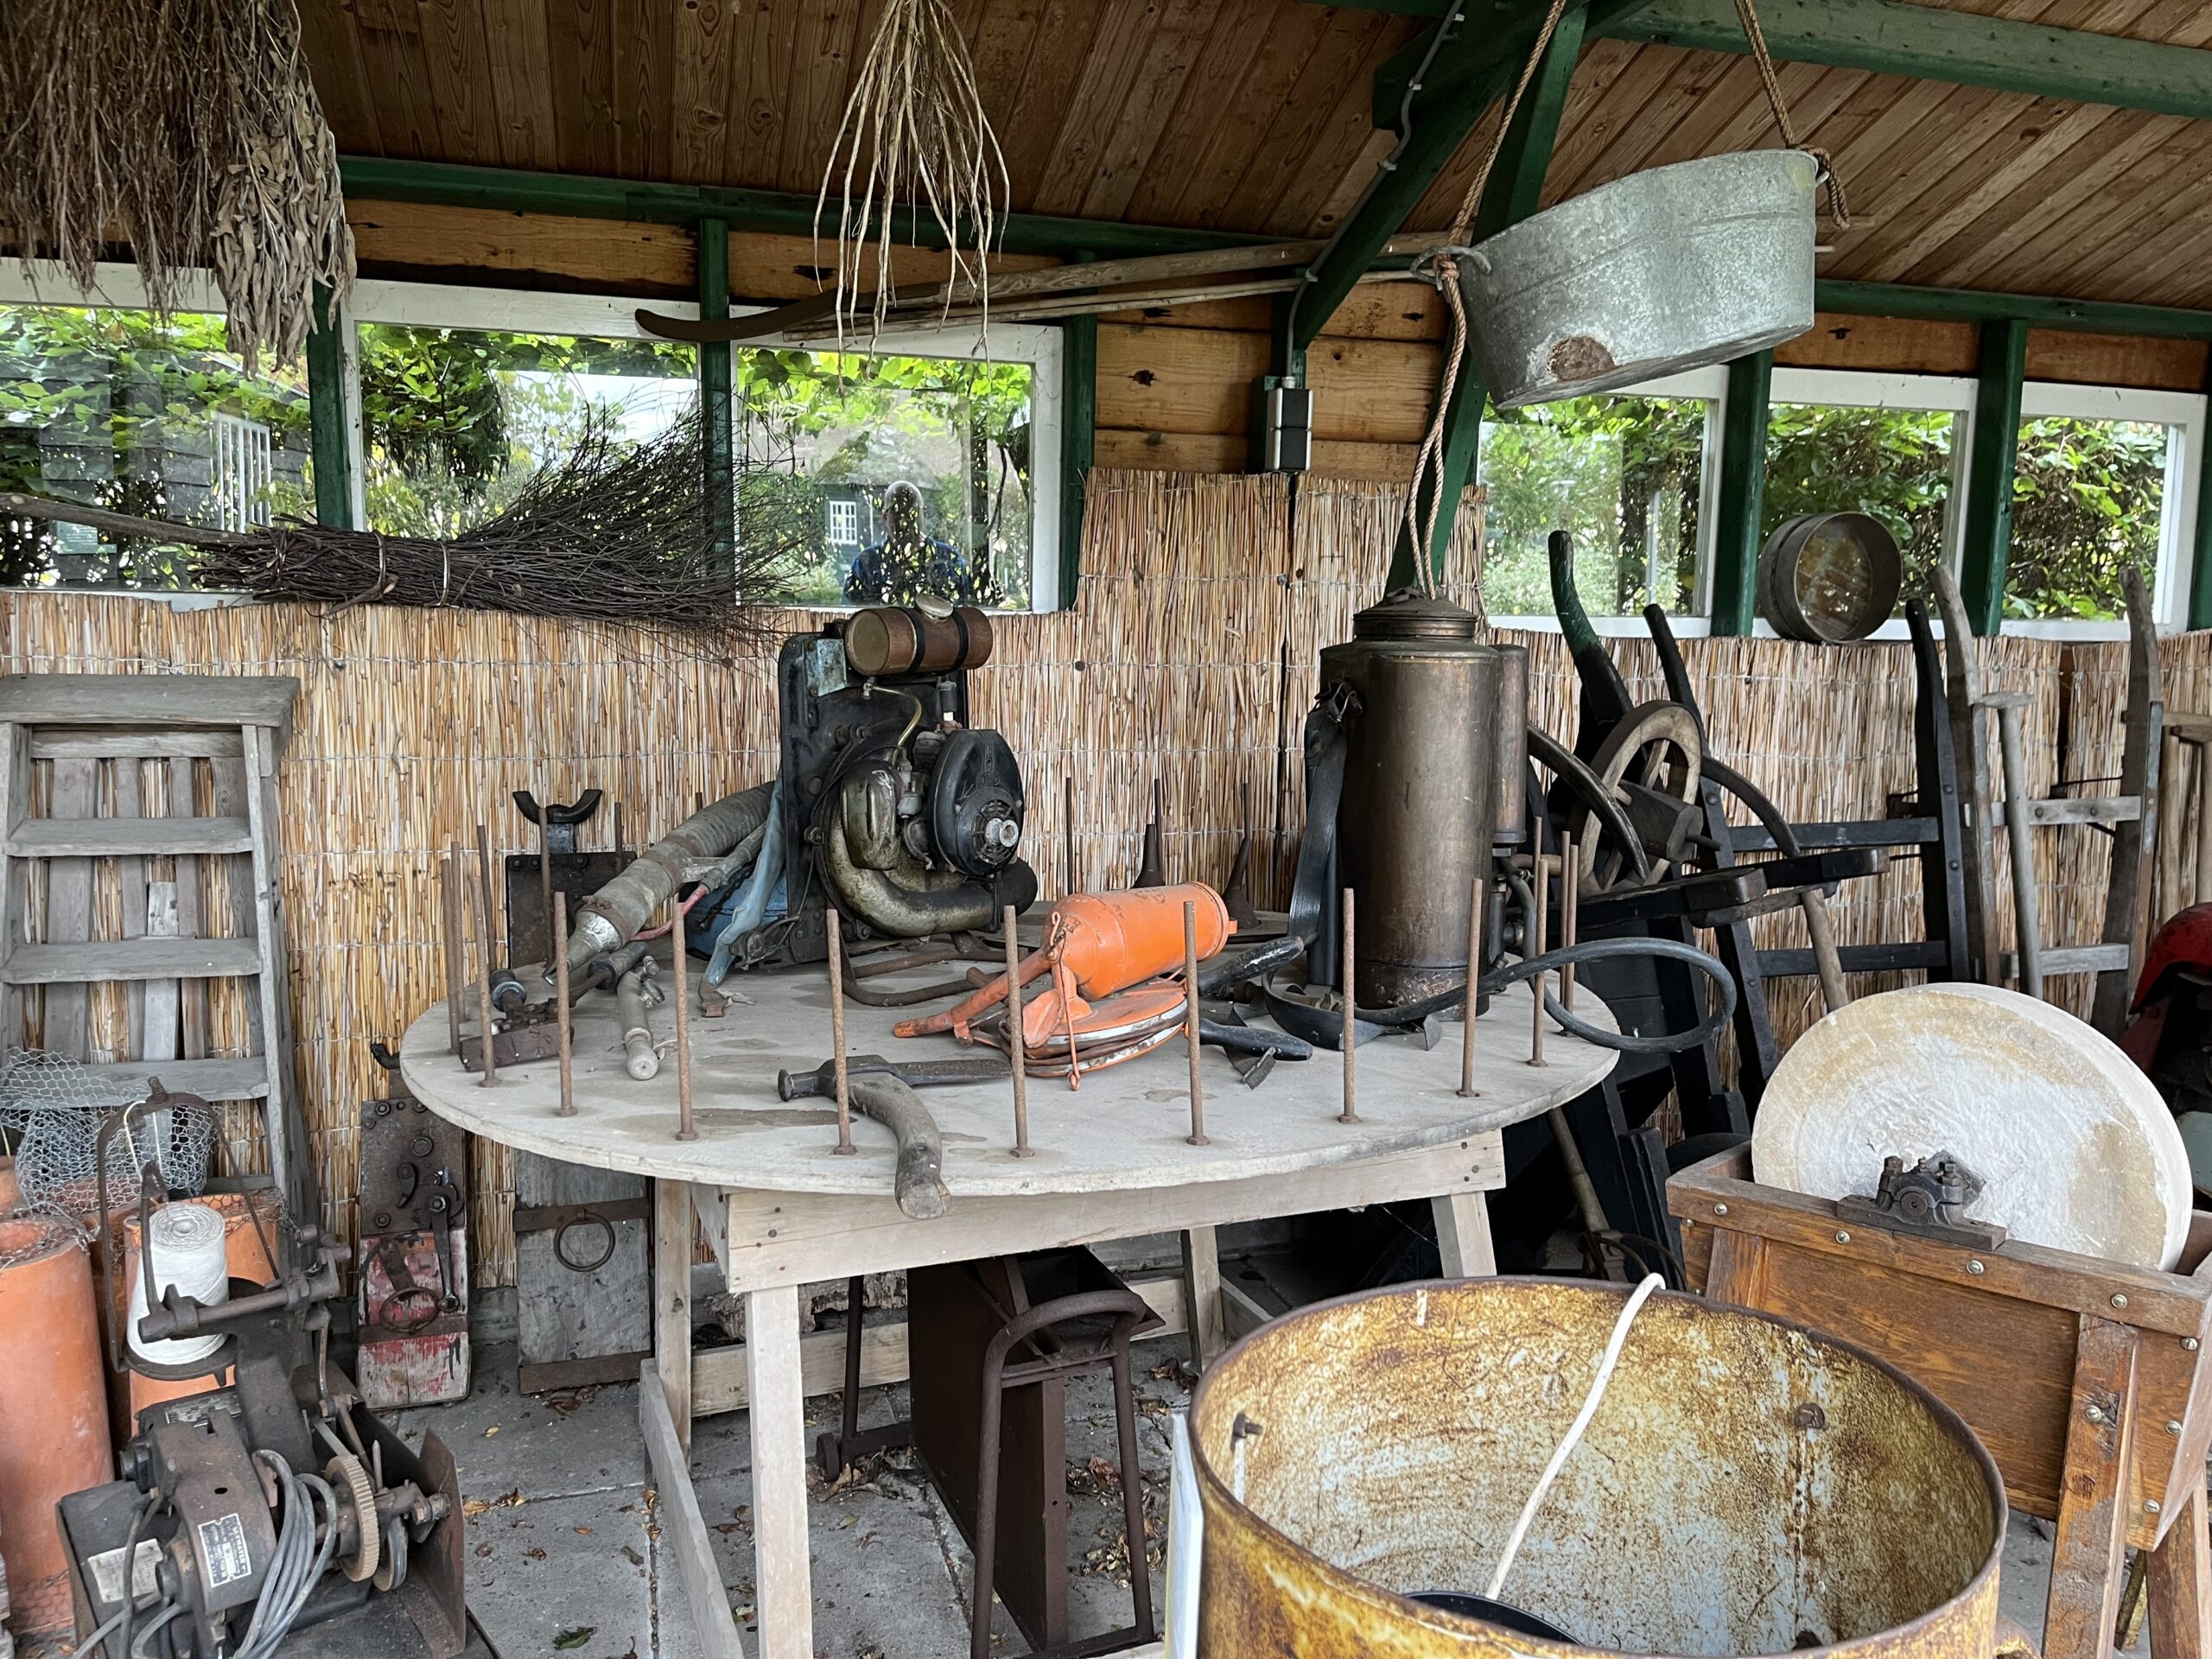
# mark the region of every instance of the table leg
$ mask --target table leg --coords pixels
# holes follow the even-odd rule
[[[752,1464],[753,1516],[756,1552],[755,1588],[761,1659],[813,1659],[804,1392],[798,1328],[798,1287],[785,1285],[747,1294],[746,1342]]]
[[[2153,1659],[2206,1659],[2212,1655],[2212,1536],[2208,1535],[2206,1480],[2201,1470],[2190,1483],[2189,1494],[2163,1541],[2152,1554],[2148,1572],[2149,1613]]]
[[[692,1410],[691,1268],[696,1236],[690,1184],[657,1179],[653,1183],[654,1207],[653,1274],[654,1290],[654,1350],[671,1421],[681,1448],[688,1458],[691,1445]]]
[[[1437,1231],[1442,1274],[1448,1278],[1494,1276],[1497,1272],[1493,1241],[1488,1223],[1486,1200],[1482,1192],[1459,1192],[1431,1198],[1432,1209]]]
[[[2043,1648],[2044,1659],[2107,1659],[2120,1604],[2124,1577],[2129,1476],[2136,1413],[2138,1334],[2133,1328],[2083,1313],[2069,1411]]]
[[[1187,1320],[1193,1363],[1203,1372],[1226,1348],[1215,1226],[1190,1228],[1182,1234],[1183,1273]]]

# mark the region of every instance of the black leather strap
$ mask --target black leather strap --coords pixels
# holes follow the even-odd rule
[[[1350,723],[1358,716],[1358,700],[1347,685],[1325,686],[1305,722],[1304,747],[1306,792],[1306,819],[1289,905],[1287,931],[1307,942],[1307,983],[1335,984],[1338,976],[1338,906],[1335,895],[1338,819],[1348,753]]]

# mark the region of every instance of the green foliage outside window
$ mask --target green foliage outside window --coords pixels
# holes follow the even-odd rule
[[[1932,573],[1942,556],[1946,512],[1953,472],[1952,448],[1955,416],[1949,411],[1776,403],[1770,409],[1760,534],[1762,541],[1783,521],[1803,513],[1848,510],[1863,511],[1884,523],[1898,542],[1905,570],[1900,599],[1928,595]]]
[[[227,349],[220,316],[184,314],[165,321],[130,309],[0,304],[0,489],[67,499],[124,513],[216,523],[209,475],[209,428],[219,414],[265,427],[275,461],[270,480],[251,505],[257,518],[313,514],[308,468],[308,420],[303,365],[270,365],[250,377]],[[21,518],[0,518],[0,585],[89,584],[170,588],[183,582],[176,548]]]
[[[2131,563],[2152,583],[2158,556],[2168,448],[2168,430],[2158,424],[2050,416],[2022,423],[2017,461],[2005,613],[2009,617],[2108,620],[2126,614],[2122,573]]]

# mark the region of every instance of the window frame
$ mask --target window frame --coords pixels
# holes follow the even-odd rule
[[[2202,393],[2027,380],[2023,385],[2020,419],[2071,418],[2159,424],[2168,430],[2168,452],[2162,494],[2158,550],[2152,583],[2152,620],[2161,632],[2185,628],[2196,537],[2197,516],[2204,461],[2207,397]],[[2108,620],[2069,619],[2003,620],[2000,634],[2082,641],[2126,639],[2129,625],[2124,617]]]
[[[1697,577],[1692,612],[1669,617],[1669,626],[1677,638],[1704,638],[1711,633],[1718,537],[1722,444],[1726,418],[1727,370],[1724,365],[1688,371],[1616,389],[1604,396],[1698,399],[1708,405],[1700,459]],[[1646,638],[1649,632],[1641,615],[1590,617],[1593,630],[1602,637]],[[1556,614],[1500,614],[1489,618],[1493,627],[1524,632],[1561,632]],[[1478,461],[1477,482],[1483,481]]]
[[[993,612],[999,615],[1046,614],[1062,610],[1060,543],[1061,535],[1064,332],[1053,325],[993,322],[983,327],[888,328],[868,343],[874,354],[1025,363],[1032,368],[1030,461],[1031,554],[1030,596],[1027,607]],[[733,373],[735,353],[748,349],[838,351],[836,340],[767,334],[733,343]],[[843,603],[808,607],[841,613],[866,607]],[[767,308],[732,307],[732,315],[753,315]],[[856,339],[848,341],[849,349],[863,345]]]

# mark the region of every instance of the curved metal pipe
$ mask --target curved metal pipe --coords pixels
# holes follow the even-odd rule
[[[1035,899],[1034,877],[1023,864],[1010,865],[997,882],[988,887],[952,869],[927,869],[902,849],[899,858],[887,869],[863,869],[851,855],[841,813],[829,816],[821,845],[824,880],[842,907],[878,931],[899,938],[982,929],[995,918],[1002,903],[1012,902],[1020,910]]]
[[[571,972],[581,969],[593,957],[608,952],[628,942],[675,891],[688,865],[728,855],[765,826],[773,789],[772,780],[714,802],[676,826],[582,905],[567,949]]]

